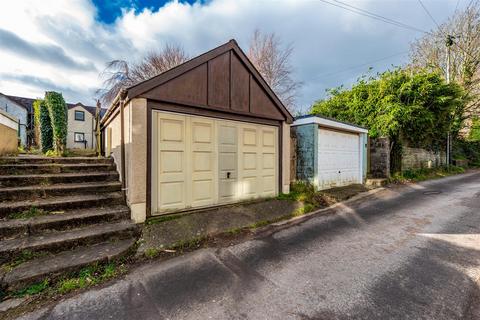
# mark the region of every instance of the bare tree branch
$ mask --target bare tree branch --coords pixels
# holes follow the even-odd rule
[[[255,30],[251,41],[248,53],[249,58],[263,77],[267,83],[279,97],[285,106],[293,113],[296,108],[295,103],[298,95],[298,91],[302,85],[302,83],[293,79],[293,69],[290,63],[290,58],[294,48],[291,44],[283,47],[275,33],[266,34],[262,34],[259,30]]]
[[[140,61],[136,63],[128,62],[124,60],[114,60],[106,64],[105,70],[99,75],[103,80],[103,88],[96,91],[100,99],[104,105],[109,105],[113,100],[121,89],[134,85],[142,81],[149,79],[174,67],[190,59],[181,46],[171,44],[167,44],[160,50],[151,51]]]
[[[411,46],[411,63],[413,67],[425,67],[440,71],[445,75],[447,69],[446,46],[445,42],[448,34],[454,36],[454,43],[451,47],[450,77],[452,81],[455,81],[463,85],[472,98],[466,110],[466,118],[480,115],[480,104],[479,100],[480,94],[480,5],[478,0],[472,0],[470,3],[463,11],[457,10],[450,19],[435,30],[414,42]]]

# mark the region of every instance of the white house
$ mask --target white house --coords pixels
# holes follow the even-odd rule
[[[27,146],[29,142],[27,135],[27,133],[29,130],[30,123],[29,114],[30,113],[28,107],[9,96],[0,93],[0,109],[18,119],[18,131],[20,142],[22,146]]]

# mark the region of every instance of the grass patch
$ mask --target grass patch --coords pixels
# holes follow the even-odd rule
[[[87,267],[79,271],[77,275],[69,278],[65,278],[58,282],[56,289],[60,294],[64,294],[69,292],[73,290],[82,289],[102,282],[113,278],[125,272],[126,270],[123,264],[118,264],[114,262],[111,262],[107,264],[96,264]]]
[[[49,213],[50,212],[34,207],[32,207],[27,210],[25,210],[21,212],[10,213],[7,217],[9,219],[27,219],[40,216],[48,215]]]
[[[171,215],[167,215],[156,217],[150,218],[147,220],[145,224],[148,225],[152,225],[162,223],[164,222],[178,219],[184,216],[184,214],[173,214]]]
[[[49,288],[49,279],[44,279],[43,281],[36,283],[18,291],[13,295],[17,297],[22,297],[26,295],[34,295],[42,292]]]
[[[443,165],[442,167],[432,168],[425,168],[413,170],[407,170],[401,173],[394,174],[390,179],[390,182],[397,183],[415,182],[444,177],[457,174],[464,173],[465,169],[461,167],[455,166],[451,166],[447,167]]]
[[[144,253],[145,257],[146,257],[150,259],[154,258],[159,255],[159,250],[156,248],[147,248]]]

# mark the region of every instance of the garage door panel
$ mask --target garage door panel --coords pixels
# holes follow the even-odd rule
[[[160,151],[160,161],[159,166],[161,174],[176,173],[182,173],[184,170],[184,152],[175,150],[176,151]]]
[[[257,168],[257,153],[251,152],[244,152],[243,155],[243,170],[245,171],[252,170],[256,170]]]
[[[161,119],[159,124],[160,128],[160,142],[164,143],[167,142],[180,142],[184,141],[184,129],[185,123],[184,119]]]
[[[219,184],[219,192],[220,202],[230,201],[234,200],[237,196],[237,181],[232,179],[220,179]]]
[[[156,135],[154,155],[156,167],[153,171],[157,175],[154,182],[157,190],[151,199],[155,199],[154,212],[168,212],[186,208],[207,206],[216,204],[236,202],[241,199],[254,198],[262,196],[274,196],[277,191],[277,146],[278,133],[275,127],[239,122],[159,112],[155,112],[156,127],[152,131]]]
[[[160,193],[163,195],[160,207],[160,209],[174,209],[181,208],[185,207],[185,183],[180,181],[175,182],[164,182],[160,183]]]
[[[337,186],[341,186],[359,182],[360,162],[359,151],[360,153],[359,139],[359,135],[319,128],[318,147],[318,182],[319,188],[323,189]]]
[[[258,189],[257,183],[258,185],[258,179],[255,175],[251,177],[245,177],[242,182],[242,195],[248,197],[253,197],[257,195],[258,193]]]

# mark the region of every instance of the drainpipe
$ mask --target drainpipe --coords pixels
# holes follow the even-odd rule
[[[125,148],[124,135],[125,137],[124,129],[125,125],[124,124],[124,108],[126,95],[126,91],[122,90],[120,93],[120,98],[119,105],[120,109],[121,129],[120,141],[121,147],[121,174],[122,192],[124,200],[126,201],[126,190],[127,192],[126,183],[126,175],[125,152]]]

